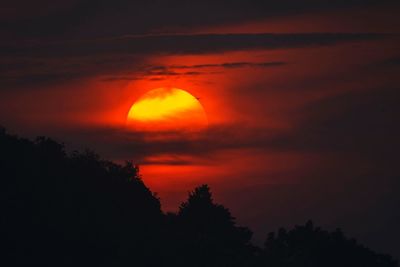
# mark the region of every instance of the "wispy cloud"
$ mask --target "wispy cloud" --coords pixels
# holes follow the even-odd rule
[[[278,61],[272,62],[230,62],[215,64],[182,65],[171,65],[147,66],[136,70],[129,74],[114,76],[107,77],[102,80],[105,81],[128,80],[150,79],[152,80],[156,79],[160,80],[167,79],[171,76],[193,76],[215,74],[222,74],[225,70],[244,68],[269,68],[283,66],[287,64],[286,62]]]

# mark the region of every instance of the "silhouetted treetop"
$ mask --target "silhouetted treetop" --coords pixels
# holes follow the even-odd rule
[[[252,232],[247,228],[237,226],[235,221],[228,209],[221,205],[214,203],[210,189],[207,184],[198,187],[193,191],[189,193],[188,200],[181,204],[177,217],[177,224],[180,230],[183,234],[183,241],[187,245],[183,248],[189,257],[198,259],[198,262],[192,266],[242,266],[250,261],[254,248],[250,243]],[[214,262],[209,262],[209,259],[201,259],[202,255],[210,255]]]
[[[297,226],[293,229],[288,231],[283,228],[279,229],[278,234],[270,233],[265,243],[264,249],[261,255],[261,260],[265,266],[279,266],[286,267],[307,266],[311,267],[316,266],[335,267],[339,266],[350,267],[391,267],[398,266],[396,262],[388,255],[378,254],[359,244],[353,239],[347,239],[341,230],[337,229],[332,232],[325,231],[320,228],[313,225],[312,221],[308,221],[304,226]]]
[[[194,191],[189,193],[188,200],[182,203],[179,209],[178,214],[182,221],[190,222],[190,226],[195,227],[200,230],[205,230],[206,227],[226,229],[233,228],[235,224],[234,219],[231,215],[228,209],[221,205],[213,203],[212,195],[208,186],[209,185],[203,185],[198,187]]]

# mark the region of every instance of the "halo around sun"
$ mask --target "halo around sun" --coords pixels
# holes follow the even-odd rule
[[[127,125],[129,128],[141,131],[194,131],[206,128],[208,124],[208,120],[203,107],[196,97],[184,90],[176,88],[157,88],[149,91],[139,98],[130,108],[127,118]]]

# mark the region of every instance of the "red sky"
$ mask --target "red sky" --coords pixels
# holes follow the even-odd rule
[[[31,13],[18,7],[27,1],[0,7],[2,36],[0,58],[0,121],[10,132],[29,137],[46,135],[65,142],[70,149],[90,147],[105,158],[117,161],[132,160],[140,165],[145,183],[160,196],[164,210],[175,210],[193,187],[205,183],[210,185],[217,201],[229,207],[240,223],[250,226],[255,231],[257,240],[265,239],[261,235],[280,226],[301,223],[310,218],[327,227],[340,226],[373,248],[400,255],[395,245],[400,235],[387,230],[398,225],[400,218],[393,213],[399,194],[399,173],[396,163],[400,130],[398,125],[399,75],[399,6],[393,1],[340,1],[336,4],[324,4],[317,1],[285,1],[267,6],[256,0],[252,5],[235,1],[233,5],[195,2],[190,5],[173,0],[170,4],[118,1],[114,5],[103,1],[76,1],[68,3],[53,0],[45,9],[30,5]],[[124,127],[129,108],[140,96],[153,88],[174,87],[184,89],[200,99],[209,119],[209,128],[196,137],[183,132],[173,135],[131,132]]]

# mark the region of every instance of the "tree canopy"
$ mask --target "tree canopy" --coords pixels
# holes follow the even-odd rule
[[[209,185],[202,185],[189,192],[188,199],[182,203],[176,213],[163,213],[158,199],[141,180],[138,167],[131,162],[120,165],[100,158],[96,153],[89,151],[67,153],[63,144],[46,137],[39,137],[34,141],[7,134],[4,128],[0,128],[0,266],[219,266],[251,266],[292,267],[315,266],[390,267],[399,265],[389,256],[376,253],[348,238],[339,230],[328,232],[316,227],[310,222],[290,230],[281,229],[276,233],[269,234],[264,247],[260,248],[251,244],[252,233],[248,228],[239,226],[227,208],[214,202]]]

